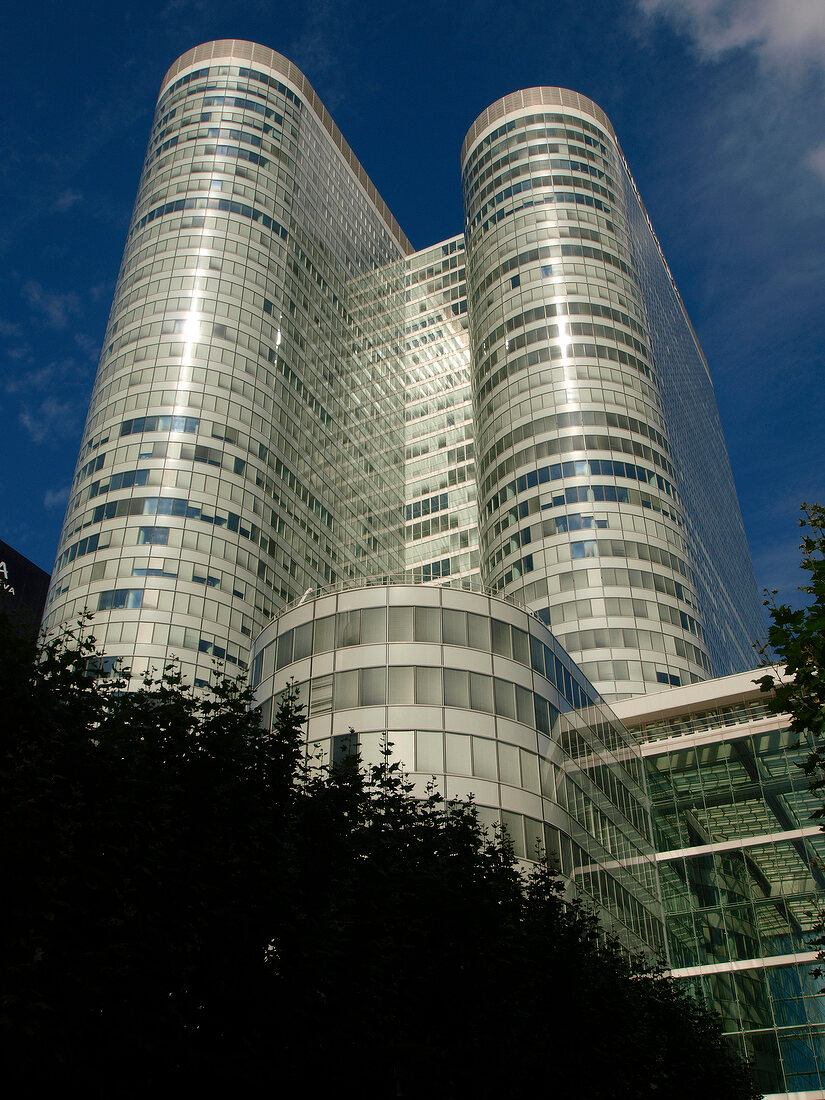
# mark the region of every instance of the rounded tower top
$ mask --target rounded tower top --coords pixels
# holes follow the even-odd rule
[[[180,74],[204,63],[222,59],[248,62],[252,65],[259,65],[284,78],[298,93],[315,114],[378,210],[404,253],[409,255],[415,250],[365,170],[346,141],[324,105],[303,72],[286,57],[270,48],[249,41],[230,39],[203,43],[185,52],[171,66],[162,80],[159,92],[159,99]]]
[[[295,83],[309,86],[306,77],[297,67],[284,56],[269,48],[246,40],[225,39],[203,43],[186,51],[169,68],[162,81],[159,94],[163,94],[168,85],[182,72],[205,61],[212,61],[223,58],[248,61],[263,65],[279,73]]]
[[[577,92],[559,87],[543,86],[515,91],[499,99],[486,108],[477,118],[468,131],[461,148],[461,162],[462,170],[469,151],[483,132],[496,122],[513,112],[535,106],[560,106],[576,109],[592,117],[606,129],[612,139],[616,141],[615,131],[606,113],[593,101]]]

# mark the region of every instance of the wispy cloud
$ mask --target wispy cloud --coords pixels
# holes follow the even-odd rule
[[[7,341],[6,353],[9,358],[16,362],[26,358],[30,353],[30,349],[23,332],[22,326],[16,322],[10,322],[0,317],[0,337]]]
[[[67,188],[60,193],[54,201],[51,206],[52,211],[61,213],[67,211],[82,201],[82,193],[71,188]]]
[[[19,418],[21,424],[26,430],[34,442],[39,444],[50,440],[75,434],[77,426],[78,412],[71,402],[62,402],[53,397],[48,397],[35,408],[26,408],[21,411]]]
[[[89,294],[93,302],[97,302],[104,298],[109,296],[111,292],[113,283],[109,280],[105,280],[94,284],[89,289]]]
[[[764,92],[782,99],[798,92],[808,76],[814,75],[818,82],[819,98],[822,102],[822,81],[825,76],[825,0],[637,0],[638,8],[647,16],[664,20],[674,29],[688,38],[699,58],[709,62],[720,61],[738,51],[756,58]],[[825,178],[825,145],[809,149],[800,162],[821,178]],[[804,133],[800,127],[800,142],[805,143]],[[812,110],[808,103],[802,117]]]
[[[74,334],[74,340],[77,345],[86,355],[91,362],[96,362],[100,352],[100,344],[92,338],[83,333],[79,332]]]
[[[43,504],[45,508],[49,510],[64,507],[68,501],[71,486],[67,485],[55,490],[47,490],[44,496]]]
[[[825,143],[810,150],[806,159],[808,166],[825,181]]]
[[[700,53],[708,58],[716,58],[735,49],[752,49],[766,66],[781,68],[803,65],[825,66],[825,4],[820,0],[638,0],[640,8],[647,14],[667,18],[675,27],[689,34]]]
[[[37,281],[31,280],[23,285],[23,295],[32,310],[40,314],[48,325],[54,328],[61,329],[66,327],[71,316],[76,315],[80,310],[80,301],[78,295],[73,291],[61,293],[48,291]]]
[[[310,75],[313,84],[322,90],[322,99],[331,110],[340,105],[344,96],[344,82],[341,75],[340,57],[346,48],[346,41],[349,30],[348,20],[342,18],[339,7],[328,0],[323,0],[307,7],[307,17],[302,31],[286,47],[288,54],[305,73]]]
[[[86,360],[79,362],[72,357],[57,360],[53,360],[41,365],[29,363],[27,369],[19,370],[5,378],[3,387],[7,393],[26,393],[33,394],[49,390],[58,390],[65,395],[67,391],[76,392],[78,387],[87,388],[92,372]]]

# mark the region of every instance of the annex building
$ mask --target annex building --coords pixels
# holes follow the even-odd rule
[[[234,40],[207,43],[181,56],[163,79],[60,542],[43,624],[55,630],[88,608],[106,655],[138,670],[176,656],[193,684],[206,685],[216,659],[251,673],[265,716],[290,676],[303,687],[311,746],[333,758],[354,731],[367,760],[387,730],[400,757],[421,781],[434,774],[448,797],[474,792],[485,816],[503,823],[524,859],[552,852],[569,882],[589,895],[629,946],[667,951],[671,915],[661,897],[663,828],[651,827],[650,753],[608,705],[629,705],[626,721],[648,723],[632,706],[744,671],[753,663],[752,643],[763,631],[761,609],[708,368],[607,115],[585,96],[552,86],[516,92],[490,106],[472,125],[460,153],[464,224],[452,239],[415,251],[302,73],[284,57],[259,45]],[[718,842],[689,832],[667,839],[667,851]],[[684,938],[673,965],[704,966]],[[790,1090],[778,1044],[770,1081]],[[740,1020],[730,1030],[755,1049]]]

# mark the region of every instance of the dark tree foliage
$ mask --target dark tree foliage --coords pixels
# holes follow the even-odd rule
[[[677,982],[628,958],[581,905],[566,901],[559,881],[542,868],[525,880],[508,845],[486,835],[471,804],[443,805],[435,795],[417,800],[395,763],[364,770],[354,758],[328,771],[308,766],[302,756],[301,710],[288,692],[271,733],[260,728],[246,689],[217,674],[210,695],[197,697],[183,687],[173,666],[128,693],[122,681],[97,677],[94,642],[72,638],[46,647],[38,664],[7,639],[0,674],[5,718],[0,768],[3,984],[0,1017],[4,1082],[31,1095],[67,1085],[92,1097],[228,1092],[237,1095],[329,1093],[367,1097],[522,1097],[535,1090],[558,1097],[755,1098],[748,1074],[722,1041],[718,1023]]]
[[[798,588],[811,598],[802,609],[792,609],[788,604],[777,605],[771,597],[765,601],[772,621],[764,654],[785,673],[765,674],[759,682],[763,691],[771,693],[767,706],[776,714],[790,714],[790,727],[810,749],[801,767],[810,780],[810,790],[824,801],[812,816],[825,821],[825,508],[817,504],[802,504],[803,517],[799,522],[805,532],[800,547],[802,553],[801,568],[809,574],[809,581]],[[820,898],[815,944],[821,947],[818,958],[825,963],[825,899]],[[813,971],[815,977],[825,977],[825,966]]]

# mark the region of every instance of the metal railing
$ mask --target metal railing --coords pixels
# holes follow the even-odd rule
[[[451,588],[475,593],[506,602],[540,622],[549,631],[549,626],[531,609],[513,597],[494,590],[478,581],[459,577],[424,580],[415,578],[406,573],[397,573],[354,578],[315,588],[309,588],[300,596],[290,601],[272,617],[274,619],[307,601],[347,591],[378,587],[402,586]]]

